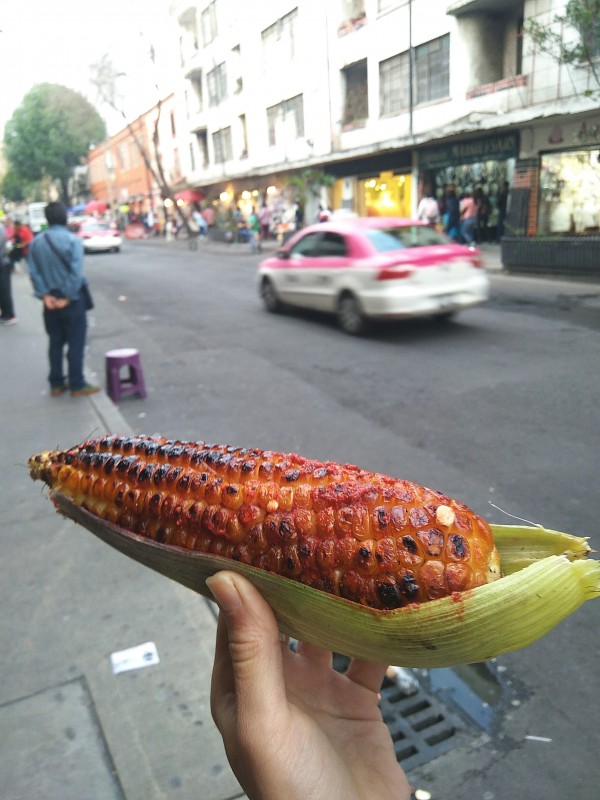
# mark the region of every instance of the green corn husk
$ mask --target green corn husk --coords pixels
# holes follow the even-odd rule
[[[211,599],[205,579],[216,572],[225,569],[243,574],[256,586],[274,610],[281,632],[292,637],[351,657],[408,667],[431,668],[478,662],[524,647],[542,637],[586,601],[600,595],[600,562],[584,558],[590,550],[585,539],[541,528],[514,526],[492,526],[501,558],[505,577],[484,586],[445,598],[392,611],[378,611],[325,593],[288,579],[227,559],[168,546],[123,530],[92,515],[58,492],[52,492],[52,497],[60,512],[81,524],[104,541],[135,560]]]

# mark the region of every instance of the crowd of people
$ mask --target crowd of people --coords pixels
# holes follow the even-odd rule
[[[485,242],[500,242],[503,234],[508,202],[509,184],[505,181],[494,199],[496,211],[495,218],[495,226],[490,226],[492,210],[492,201],[488,193],[480,186],[470,191],[464,191],[459,196],[453,184],[448,184],[438,200],[432,188],[426,190],[417,210],[417,218],[433,226],[440,226],[447,235],[455,241],[469,246]]]

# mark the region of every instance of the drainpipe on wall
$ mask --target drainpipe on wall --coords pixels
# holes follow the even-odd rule
[[[412,0],[408,0],[409,20],[409,99],[409,135],[413,137],[413,107],[414,103],[413,88],[413,57],[412,34]]]

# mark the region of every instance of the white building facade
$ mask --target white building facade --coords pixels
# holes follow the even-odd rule
[[[585,64],[565,66],[533,49],[522,27],[530,18],[557,30],[554,18],[566,5],[556,0],[400,0],[286,0],[249,4],[235,0],[176,0],[171,11],[178,24],[181,83],[177,90],[181,164],[190,186],[202,191],[208,202],[249,205],[289,201],[288,180],[306,168],[324,172],[336,179],[326,198],[333,208],[345,207],[361,214],[413,215],[421,195],[429,188],[442,197],[446,185],[453,184],[459,194],[479,186],[491,199],[490,234],[497,222],[496,198],[505,180],[512,189],[510,232],[516,235],[592,235],[600,230],[600,119],[597,78]],[[590,32],[592,50],[600,57],[600,25]],[[307,221],[312,221],[313,207],[306,209]],[[562,27],[565,36],[578,36]]]

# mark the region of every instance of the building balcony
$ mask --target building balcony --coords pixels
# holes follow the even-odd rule
[[[466,96],[467,100],[492,94],[514,88],[526,87],[528,83],[528,79],[526,75],[519,75],[508,78],[506,78],[493,82],[484,84],[467,91]]]
[[[530,78],[526,75],[519,75],[508,78],[504,78],[497,81],[487,83],[474,87],[466,92],[464,108],[469,114],[501,114],[529,107],[532,103],[530,88]]]
[[[342,37],[360,29],[366,25],[367,21],[366,13],[364,11],[355,17],[352,17],[342,21],[338,27],[338,37]]]
[[[511,11],[520,4],[522,5],[522,0],[457,0],[446,8],[446,15],[458,17],[467,14],[484,14],[501,15]]]

